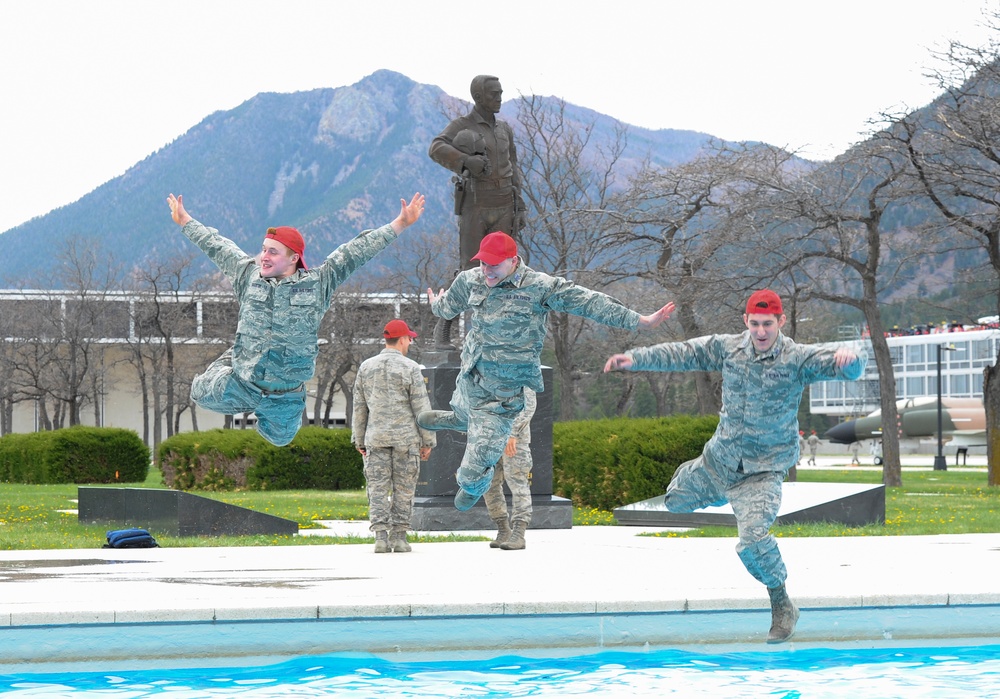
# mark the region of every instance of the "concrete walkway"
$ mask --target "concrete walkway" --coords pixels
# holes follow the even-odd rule
[[[415,543],[410,554],[374,554],[371,544],[251,548],[190,548],[123,550],[4,551],[0,560],[0,672],[28,663],[40,671],[73,667],[129,668],[143,662],[197,665],[332,652],[504,654],[660,646],[717,649],[748,644],[757,650],[822,645],[998,643],[1000,632],[1000,535],[812,538],[782,539],[781,547],[789,569],[788,591],[804,612],[791,645],[765,646],[770,617],[765,589],[746,573],[734,551],[736,539],[671,538],[670,531],[620,526],[589,526],[563,530],[529,530],[525,551],[492,550],[486,542]],[[367,522],[329,522],[327,532],[367,534]]]

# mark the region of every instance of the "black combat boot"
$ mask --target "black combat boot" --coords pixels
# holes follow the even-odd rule
[[[410,552],[412,550],[407,540],[406,531],[393,531],[389,540],[389,546],[393,552],[398,553]]]
[[[446,410],[430,410],[421,412],[417,416],[416,422],[419,427],[430,431],[451,430],[461,431],[458,419],[455,415],[454,411]]]
[[[799,610],[790,599],[787,594],[785,585],[775,588],[768,588],[771,603],[772,617],[772,623],[767,639],[767,643],[779,643],[790,639],[794,632],[799,615]]]
[[[525,539],[526,523],[522,521],[514,521],[510,537],[499,547],[503,550],[520,550],[525,549],[526,545]]]
[[[451,330],[453,323],[453,319],[447,319],[439,318],[435,326],[433,334],[433,348],[437,350],[457,350],[456,346],[451,340]]]
[[[501,518],[499,517],[492,520],[496,523],[498,531],[496,538],[490,542],[490,548],[502,548],[502,546],[509,538],[511,534],[511,528],[507,517],[505,516]]]

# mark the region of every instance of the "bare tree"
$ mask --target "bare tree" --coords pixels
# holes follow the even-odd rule
[[[630,187],[617,198],[621,225],[612,237],[614,244],[630,251],[632,259],[650,261],[636,273],[667,291],[677,305],[675,316],[686,339],[709,334],[702,318],[711,318],[713,332],[718,332],[719,309],[744,296],[746,289],[773,274],[775,267],[756,263],[764,258],[759,252],[753,255],[756,264],[748,266],[743,240],[754,239],[761,217],[767,215],[766,200],[784,186],[785,174],[792,169],[792,154],[771,147],[715,144],[694,161],[666,169],[647,165],[631,179]],[[694,382],[698,413],[707,414],[717,413],[720,407],[719,376],[698,371],[689,380]],[[677,381],[673,376],[651,376],[647,378],[660,410],[667,410],[667,394]],[[738,328],[739,311],[733,307],[733,329]]]
[[[615,280],[628,276],[621,251],[608,244],[610,235],[619,225],[607,212],[613,193],[624,185],[621,159],[627,143],[627,128],[618,124],[611,135],[596,135],[594,123],[577,123],[567,115],[565,103],[547,101],[535,95],[521,98],[518,111],[517,146],[522,177],[522,193],[529,208],[527,226],[518,236],[519,247],[530,265],[544,272],[570,278],[592,289],[602,289]],[[554,312],[548,316],[549,338],[554,352],[556,377],[560,395],[558,416],[560,420],[574,419],[579,399],[578,382],[584,372],[575,352],[588,324],[583,318]]]
[[[38,295],[25,301],[25,311],[30,306],[29,316],[16,332],[19,341],[6,356],[11,373],[9,379],[20,399],[36,400],[39,426],[47,430],[80,423],[85,405],[89,404],[95,409],[95,422],[101,423],[100,407],[106,375],[104,338],[114,337],[121,319],[115,317],[116,306],[107,300],[117,277],[113,259],[99,258],[94,251],[73,238],[57,256],[53,280],[64,290]]]
[[[865,318],[879,377],[879,402],[883,425],[895,425],[898,418],[893,367],[880,307],[901,277],[926,263],[928,250],[926,231],[899,226],[893,214],[915,199],[915,192],[906,184],[906,156],[887,132],[879,134],[822,168],[784,188],[774,199],[774,225],[767,230],[767,239],[781,254],[781,269],[800,292],[803,300],[814,298],[858,309]],[[901,486],[901,475],[898,431],[885,429],[882,436],[883,458],[883,482],[889,486]]]
[[[963,240],[978,247],[984,258],[983,264],[970,272],[981,280],[985,297],[994,299],[994,312],[1000,314],[1000,138],[1000,49],[995,38],[986,47],[974,47],[954,42],[939,56],[942,66],[933,73],[944,93],[928,108],[900,119],[895,133],[904,144],[914,177],[958,246]],[[983,391],[986,420],[989,485],[1000,485],[1000,358],[999,354],[993,365],[984,369]],[[994,14],[988,20],[995,37],[1000,27],[1000,14]]]
[[[345,420],[349,426],[352,409],[354,373],[361,362],[381,351],[382,329],[389,320],[400,316],[423,338],[429,338],[433,327],[432,317],[426,304],[421,305],[421,295],[412,287],[406,295],[388,291],[384,278],[376,274],[360,274],[355,275],[334,294],[330,308],[324,317],[319,332],[319,350],[316,366],[316,392],[311,396],[313,419],[319,424],[332,425],[332,410],[338,393],[343,396],[345,404]],[[411,346],[411,357],[419,360],[418,344]],[[396,275],[409,276],[405,271]]]
[[[134,294],[129,307],[130,332],[126,336],[129,361],[135,369],[140,388],[143,418],[143,439],[155,450],[164,437],[164,427],[167,438],[176,432],[180,415],[189,405],[190,371],[182,371],[182,362],[177,351],[179,343],[195,341],[197,334],[196,311],[199,291],[205,286],[204,282],[191,282],[193,255],[189,255],[165,261],[148,260],[133,270],[130,287]]]

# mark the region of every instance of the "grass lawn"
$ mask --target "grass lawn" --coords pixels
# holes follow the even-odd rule
[[[77,485],[29,485],[0,483],[0,550],[100,548],[105,542],[106,531],[116,526],[79,524],[76,513]],[[364,490],[334,491],[286,491],[197,492],[200,495],[298,522],[300,528],[320,528],[316,520],[367,520],[367,499]],[[157,542],[164,547],[300,545],[323,545],[335,543],[372,543],[373,536],[313,537],[270,535],[203,537],[177,537],[153,532]],[[126,487],[164,488],[158,469],[151,469],[145,483],[130,484]],[[441,541],[482,540],[482,538],[448,534],[437,537],[421,537],[418,541]]]
[[[789,525],[774,527],[777,537],[808,536],[868,536],[1000,532],[1000,489],[987,487],[985,473],[955,467],[947,471],[908,471],[903,474],[904,487],[886,489],[886,524],[852,528],[836,524]],[[77,485],[0,484],[0,550],[101,548],[108,525],[79,525],[76,514]],[[198,494],[298,522],[301,528],[315,528],[317,520],[367,520],[367,501],[363,490],[351,491],[250,491]],[[151,532],[164,547],[217,546],[318,545],[337,543],[371,543],[372,537],[243,536],[239,537],[173,537]],[[843,469],[799,471],[799,481],[881,483],[881,472]],[[611,513],[574,507],[574,525],[615,524]],[[736,536],[734,527],[709,527],[685,532],[663,532],[658,536]],[[421,537],[422,542],[484,540],[478,536],[449,535]],[[159,471],[152,468],[146,482],[132,487],[162,487]]]

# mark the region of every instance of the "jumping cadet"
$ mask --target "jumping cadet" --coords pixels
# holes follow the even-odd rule
[[[722,375],[722,406],[719,425],[700,456],[678,467],[663,499],[669,512],[688,513],[706,506],[730,503],[737,521],[739,540],[736,551],[749,573],[768,588],[773,620],[767,639],[770,644],[785,641],[792,636],[800,613],[784,588],[787,574],[775,537],[769,532],[780,507],[783,481],[788,470],[797,463],[799,450],[797,413],[805,385],[822,380],[856,380],[862,376],[868,357],[849,348],[798,344],[780,333],[786,321],[779,295],[767,289],[753,293],[747,302],[743,319],[748,330],[738,335],[715,335],[635,349],[609,357],[603,371],[720,371]]]

